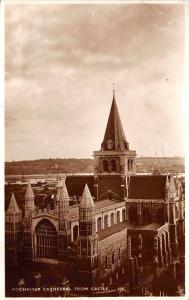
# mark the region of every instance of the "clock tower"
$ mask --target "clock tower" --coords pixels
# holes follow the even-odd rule
[[[109,199],[123,201],[125,197],[125,192],[126,176],[128,176],[136,174],[136,151],[130,150],[128,141],[127,141],[122,125],[117,105],[115,98],[115,90],[113,90],[113,99],[110,112],[106,129],[100,151],[94,151],[94,167],[95,183],[94,187],[96,200]]]

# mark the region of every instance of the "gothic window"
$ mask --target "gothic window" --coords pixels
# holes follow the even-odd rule
[[[133,169],[133,160],[130,160],[130,167],[132,171]]]
[[[115,260],[115,255],[113,251],[112,256],[112,266],[114,264]]]
[[[131,239],[131,251],[132,257],[138,256],[138,238],[134,236],[132,236]]]
[[[104,172],[108,172],[108,161],[107,160],[103,160],[103,170]]]
[[[113,159],[111,161],[111,170],[112,172],[116,172],[117,170],[116,161],[117,160]]]
[[[97,232],[101,231],[102,227],[102,219],[100,216],[97,220]]]
[[[164,222],[164,212],[163,208],[159,208],[157,211],[157,223],[160,224],[164,224],[165,220]]]
[[[151,261],[152,263],[153,259],[153,242],[154,244],[153,238],[149,236],[145,236],[143,240],[143,250],[144,260],[147,261]]]
[[[128,159],[128,171],[130,171],[130,159]]]
[[[178,216],[178,209],[176,205],[175,206],[175,217],[177,220]]]
[[[105,257],[105,270],[107,267],[107,254]]]
[[[136,224],[137,222],[137,218],[138,220],[137,215],[137,211],[136,210],[132,205],[129,209],[129,222]]]
[[[75,225],[73,228],[73,241],[77,240],[78,234],[78,225]]]
[[[45,220],[40,221],[36,228],[35,232],[36,238],[36,256],[40,258],[57,259],[57,233],[55,228],[52,224],[52,223],[47,220],[47,219],[43,219]]]
[[[121,249],[119,248],[118,253],[118,257],[120,261],[121,258]]]
[[[107,214],[104,218],[104,228],[105,230],[108,226],[108,218]]]
[[[126,218],[125,217],[125,209],[123,209],[122,212],[122,222],[124,222]]]
[[[115,225],[114,224],[114,213],[111,213],[111,226]]]
[[[143,222],[144,224],[148,224],[151,223],[151,214],[148,208],[146,206],[143,210]]]
[[[117,223],[120,223],[120,211],[117,211]]]

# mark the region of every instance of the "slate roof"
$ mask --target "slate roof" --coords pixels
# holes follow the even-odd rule
[[[130,149],[129,148],[129,144],[127,141],[122,125],[116,101],[115,99],[115,95],[113,93],[113,99],[111,108],[105,133],[103,141],[101,145],[101,148],[105,150],[109,150],[107,148],[107,142],[108,140],[112,140],[113,144],[113,148],[110,150],[118,150],[122,151]]]
[[[102,240],[114,234],[123,230],[126,230],[127,228],[127,224],[124,222],[117,224],[111,227],[109,227],[103,230],[98,232],[99,240]]]
[[[68,175],[66,178],[66,185],[68,192],[69,196],[72,197],[74,196],[81,197],[86,183],[87,183],[88,186],[90,191],[91,195],[94,196],[94,191],[93,187],[94,183],[94,175]]]
[[[150,231],[154,231],[158,230],[158,228],[162,227],[162,225],[155,223],[153,223],[145,225],[135,225],[131,223],[127,222],[122,222],[110,227],[109,227],[99,232],[98,231],[99,240],[102,240],[118,232],[125,230],[131,231],[134,229],[136,233],[136,230],[141,231],[146,231],[144,230]]]
[[[145,175],[135,175],[137,176],[132,176],[130,177],[128,193],[128,198],[131,199],[164,199],[165,197],[166,177],[166,175],[155,175],[151,176]]]
[[[115,201],[107,199],[108,200],[102,200],[95,202],[95,207],[96,209],[108,207],[114,205],[118,203],[120,203],[120,202]]]

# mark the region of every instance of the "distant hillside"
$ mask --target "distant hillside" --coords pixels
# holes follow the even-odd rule
[[[5,162],[5,175],[19,175],[42,174],[47,174],[70,173],[89,173],[93,172],[93,168],[94,162],[92,159],[76,159],[73,158],[69,159],[43,159],[27,161],[21,161]],[[165,171],[174,172],[184,172],[184,158],[180,157],[169,157],[165,158],[149,157],[138,157],[136,160],[137,168],[137,172],[151,172],[156,168],[162,172],[167,172]]]

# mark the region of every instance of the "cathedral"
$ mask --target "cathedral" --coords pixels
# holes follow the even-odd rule
[[[113,91],[113,99],[103,140],[100,149],[94,152],[94,175],[69,175],[57,178],[56,191],[52,196],[50,202],[39,203],[36,198],[34,190],[29,181],[25,193],[24,205],[21,209],[13,192],[7,209],[5,213],[5,230],[6,264],[19,264],[20,257],[25,262],[29,261],[50,264],[60,267],[69,266],[69,271],[67,275],[69,281],[75,285],[90,287],[100,286],[114,288],[117,282],[128,285],[130,292],[140,284],[141,274],[150,269],[153,276],[153,282],[157,279],[161,270],[171,270],[173,278],[179,261],[179,242],[184,239],[184,197],[181,184],[178,179],[169,174],[160,174],[156,172],[150,175],[144,175],[136,174],[136,151],[131,149],[123,129],[115,97],[115,91]]]

